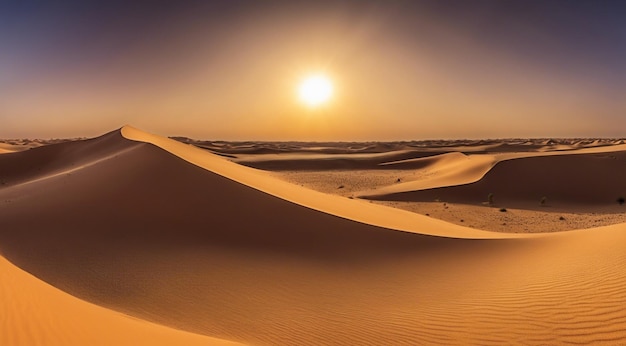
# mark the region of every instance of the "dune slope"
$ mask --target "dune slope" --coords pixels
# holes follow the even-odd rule
[[[5,259],[0,257],[0,330],[0,344],[8,346],[29,345],[134,345],[142,344],[159,345],[236,345],[235,343],[184,332],[135,319],[130,317],[77,299],[43,282],[14,266]]]
[[[622,177],[626,176],[626,151],[604,153],[529,157],[501,161],[490,170],[479,180],[469,184],[414,190],[412,186],[404,190],[396,186],[397,192],[385,191],[374,192],[366,198],[389,200],[414,201],[431,201],[438,199],[452,202],[478,204],[485,202],[489,193],[493,193],[498,203],[511,207],[536,208],[540,206],[539,201],[544,195],[552,206],[579,206],[586,207],[615,205],[618,197],[626,195],[626,180]]]
[[[52,285],[85,300],[144,319],[193,332],[253,344],[308,345],[354,344],[367,345],[396,344],[492,344],[515,343],[545,344],[601,341],[615,343],[626,342],[626,287],[625,268],[626,225],[538,236],[514,236],[467,231],[462,227],[396,212],[361,201],[329,198],[326,213],[324,195],[277,183],[258,172],[186,145],[129,128],[103,136],[101,145],[77,156],[90,158],[77,169],[63,175],[67,167],[0,189],[0,253],[16,265]]]

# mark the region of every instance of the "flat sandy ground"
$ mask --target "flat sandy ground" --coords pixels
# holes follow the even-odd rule
[[[96,138],[41,145],[23,151],[6,141],[0,159],[0,345],[213,345],[248,344],[252,345],[581,344],[626,344],[626,223],[618,199],[626,194],[626,147],[622,140],[563,140],[443,141],[389,143],[228,143],[169,139],[127,126]]]

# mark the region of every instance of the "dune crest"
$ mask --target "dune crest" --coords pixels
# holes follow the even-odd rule
[[[261,171],[239,165],[195,147],[181,143],[171,139],[150,134],[136,129],[130,126],[124,126],[121,130],[122,135],[128,139],[153,144],[193,164],[230,179],[285,200],[327,213],[353,220],[382,227],[416,233],[451,237],[470,238],[497,238],[516,237],[516,235],[500,234],[482,231],[460,226],[454,225],[405,211],[372,204],[357,200],[351,200],[314,191],[276,179]]]

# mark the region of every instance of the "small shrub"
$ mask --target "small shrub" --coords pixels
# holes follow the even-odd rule
[[[494,195],[493,193],[489,193],[488,196],[488,202],[491,206],[494,202]]]
[[[547,202],[547,196],[546,198],[545,196],[541,198],[540,203],[541,206],[545,206]]]
[[[498,210],[501,212],[507,212],[507,209],[506,208],[502,208]]]
[[[617,200],[617,201],[620,205],[624,205],[624,204],[626,201],[624,197],[619,197]]]

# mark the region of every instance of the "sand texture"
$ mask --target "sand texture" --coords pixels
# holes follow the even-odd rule
[[[612,171],[623,169],[623,147],[609,143],[472,143],[473,152],[458,150],[468,143],[417,150],[408,145],[379,148],[373,144],[349,149],[362,151],[359,157],[318,144],[313,153],[253,153],[254,149],[276,149],[249,144],[232,148],[223,143],[187,144],[126,127],[94,139],[59,143],[0,156],[0,296],[0,343],[10,345],[33,344],[226,344],[230,341],[255,345],[328,345],[505,344],[626,343],[626,223],[566,232],[537,234],[496,233],[455,224],[359,198],[364,196],[395,201],[418,201],[434,187],[459,204],[485,201],[486,193],[472,185],[485,184],[500,202],[521,207],[539,191],[548,191],[553,208],[619,208],[615,200],[623,183]],[[345,170],[404,172],[415,181],[366,183],[351,196],[314,191],[257,168],[316,172],[333,160]],[[280,159],[264,160],[252,155],[280,155]],[[598,176],[588,167],[597,167],[608,176]],[[517,179],[529,186],[505,183]],[[539,167],[546,176],[530,174]]]

